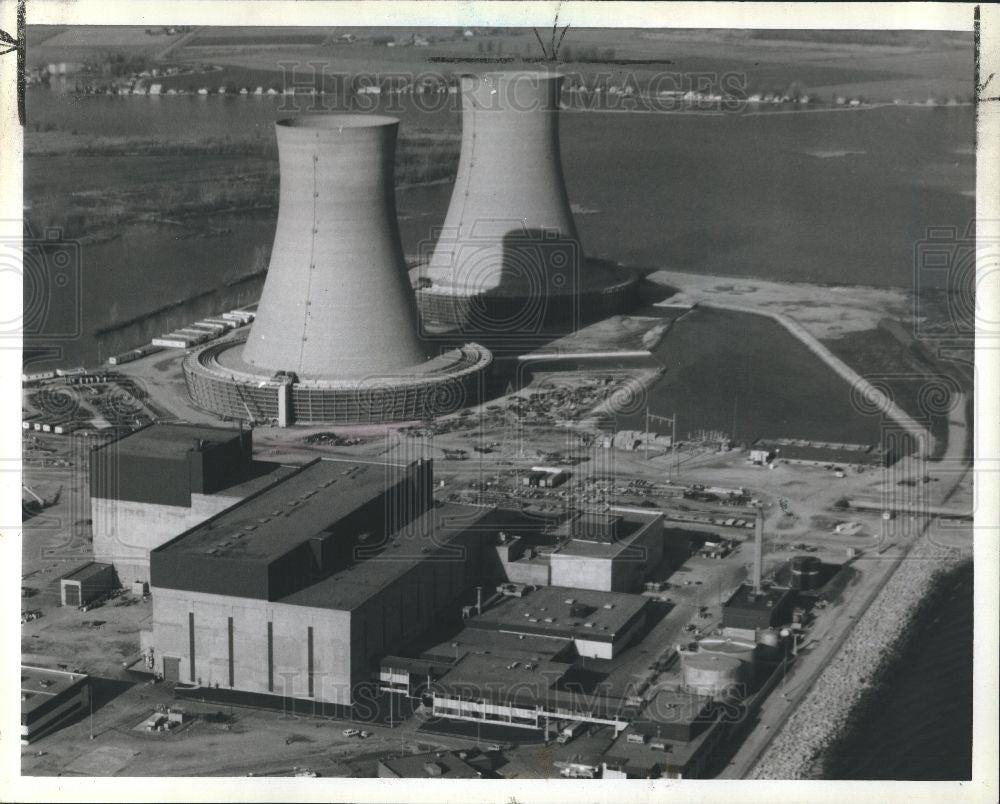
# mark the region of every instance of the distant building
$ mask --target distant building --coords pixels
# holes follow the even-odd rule
[[[753,444],[751,453],[767,451],[775,461],[781,460],[807,464],[837,464],[875,466],[885,465],[888,457],[881,448],[870,444],[852,444],[811,441],[795,439],[760,439]]]

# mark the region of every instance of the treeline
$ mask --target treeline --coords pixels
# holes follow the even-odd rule
[[[774,40],[812,42],[831,44],[846,44],[935,47],[945,46],[956,41],[956,34],[951,32],[918,31],[908,30],[840,30],[783,29],[785,30],[756,30],[748,32],[747,38],[759,40]]]

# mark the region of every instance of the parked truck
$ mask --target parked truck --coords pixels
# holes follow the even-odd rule
[[[583,722],[577,721],[579,722],[572,722],[563,728],[557,738],[557,742],[560,744],[566,744],[576,737],[583,729],[585,725]]]

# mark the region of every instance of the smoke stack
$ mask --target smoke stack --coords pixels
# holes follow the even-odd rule
[[[366,115],[329,114],[304,116],[278,121],[275,125],[279,153],[280,191],[278,220],[266,282],[242,357],[248,365],[265,372],[288,371],[302,377],[351,378],[391,373],[422,363],[425,353],[418,342],[416,308],[407,276],[397,226],[393,170],[393,158],[398,122],[395,118]]]
[[[463,108],[461,153],[457,177],[445,223],[428,266],[434,285],[448,287],[464,297],[496,290],[542,294],[553,280],[557,286],[575,281],[581,258],[581,248],[564,184],[560,156],[558,125],[561,77],[555,73],[495,72],[460,77]]]
[[[761,594],[762,590],[763,560],[763,516],[759,507],[756,513],[755,527],[754,550],[753,589],[755,595]]]

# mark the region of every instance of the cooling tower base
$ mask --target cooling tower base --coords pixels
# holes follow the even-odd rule
[[[210,345],[188,355],[182,364],[189,394],[196,405],[225,419],[272,423],[278,425],[330,423],[351,424],[373,424],[428,419],[451,413],[479,401],[486,371],[492,362],[492,353],[477,344],[470,344],[443,354],[421,365],[393,375],[340,380],[317,378],[299,378],[288,373],[266,374],[256,371],[241,359],[245,337]]]
[[[501,336],[505,333],[516,335],[537,332],[552,325],[574,329],[585,323],[628,311],[635,306],[637,299],[638,277],[632,272],[602,261],[588,260],[579,281],[537,289],[499,288],[471,295],[463,293],[427,271],[426,266],[419,266],[411,271],[419,313],[424,326],[458,330],[467,335],[482,335]]]

